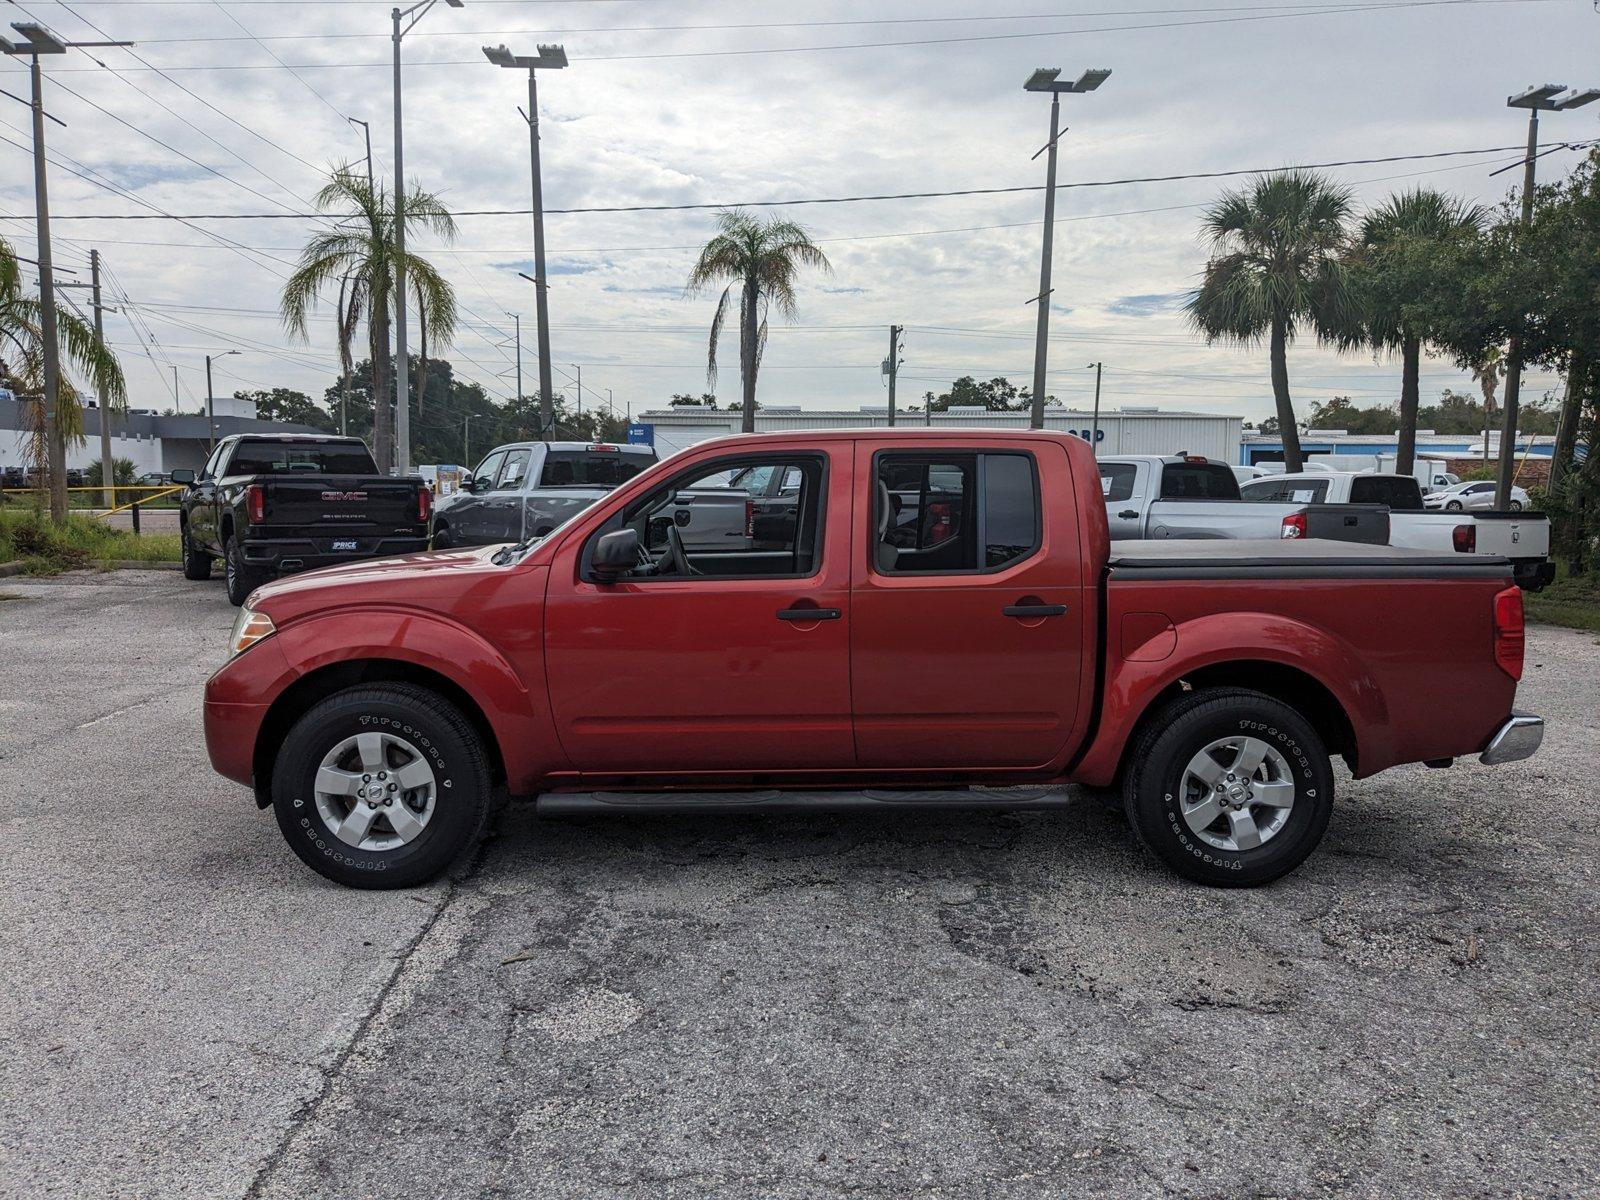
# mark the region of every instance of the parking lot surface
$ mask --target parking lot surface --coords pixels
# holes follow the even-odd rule
[[[246,790],[211,774],[201,745],[199,699],[233,619],[218,583],[188,584],[167,571],[0,581],[0,1195],[536,1197],[1576,1196],[1600,1194],[1596,779],[1600,779],[1600,649],[1592,635],[1533,628],[1520,704],[1551,722],[1542,755],[1509,768],[1401,769],[1341,787],[1324,847],[1294,876],[1255,892],[1207,891],[1174,880],[1136,850],[1120,817],[1092,798],[1057,812],[541,820],[515,805],[450,881],[406,893],[345,892],[301,867]]]

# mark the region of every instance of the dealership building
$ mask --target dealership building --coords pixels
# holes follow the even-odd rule
[[[1092,412],[1047,405],[1044,428],[1095,440],[1100,455],[1193,453],[1233,463],[1239,455],[1243,418],[1130,406],[1099,412],[1097,421]],[[647,411],[634,417],[629,439],[653,444],[662,457],[713,438],[737,434],[741,429],[742,413],[695,406],[680,406]],[[887,407],[879,405],[843,410],[815,410],[792,406],[759,407],[755,416],[757,433],[819,428],[867,430],[888,425]],[[954,407],[942,412],[898,412],[897,426],[948,429],[1028,429],[1028,411],[997,412],[975,407]]]

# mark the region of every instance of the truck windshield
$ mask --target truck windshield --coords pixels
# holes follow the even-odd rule
[[[244,440],[238,444],[227,471],[231,475],[316,474],[351,475],[372,475],[378,473],[374,459],[364,444],[358,442],[344,443],[311,443]]]
[[[552,451],[546,457],[538,485],[544,487],[580,486],[613,488],[634,477],[653,463],[654,459],[641,453],[628,455],[591,451]]]

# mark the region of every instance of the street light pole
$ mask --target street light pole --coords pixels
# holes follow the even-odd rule
[[[375,195],[375,185],[371,144],[370,126],[367,121],[352,117],[346,117],[347,122],[359,125],[363,128],[365,140],[365,158],[367,178],[369,185],[369,192]]]
[[[1097,459],[1098,455],[1098,435],[1099,431],[1098,422],[1100,405],[1101,385],[1103,362],[1096,362],[1088,365],[1095,369],[1096,373],[1091,436],[1091,448]]]
[[[211,448],[215,448],[216,439],[215,434],[216,428],[214,412],[214,393],[212,379],[212,371],[213,355],[207,353],[205,357],[206,383],[206,412],[208,428],[208,443]],[[229,350],[214,357],[223,357],[241,354],[239,350]]]
[[[582,366],[578,364],[569,363],[577,373],[576,380],[576,392],[577,396],[576,407],[576,418],[581,421],[583,410]]]
[[[410,472],[410,386],[407,339],[407,307],[405,273],[405,226],[404,217],[405,179],[403,161],[401,50],[402,39],[434,5],[438,0],[421,0],[403,11],[399,6],[392,9],[393,77],[393,119],[395,171],[394,202],[395,243],[396,249],[394,295],[395,323],[395,441],[398,473],[404,475]],[[449,7],[463,8],[463,0],[444,0]],[[404,17],[412,18],[403,31],[400,25]],[[380,463],[379,468],[387,474],[390,464]],[[387,398],[375,398],[375,402],[387,403]]]
[[[40,300],[40,333],[44,392],[41,404],[47,446],[51,519],[58,524],[65,521],[68,505],[66,471],[66,442],[59,413],[60,391],[60,352],[49,214],[44,122],[47,115],[44,108],[41,56],[63,54],[70,48],[128,46],[134,43],[117,41],[67,42],[36,22],[12,23],[12,28],[26,40],[17,43],[0,36],[0,54],[30,58],[31,104]]]
[[[1062,93],[1084,93],[1097,89],[1112,72],[1108,69],[1090,69],[1073,82],[1058,82],[1060,68],[1041,68],[1034,71],[1024,85],[1025,91],[1050,93],[1052,97],[1049,141],[1040,153],[1047,153],[1047,179],[1045,193],[1044,229],[1039,290],[1033,302],[1038,304],[1033,388],[1030,427],[1043,429],[1053,250],[1053,231],[1059,137],[1059,100]]]
[[[516,384],[516,399],[520,403],[523,392],[523,383],[520,332],[520,314],[512,313],[515,325]]]
[[[903,327],[892,324],[889,328],[889,355],[885,361],[886,373],[888,377],[888,407],[887,411],[888,425],[892,428],[896,423],[896,394],[897,372],[899,363],[900,339]]]
[[[1571,110],[1600,98],[1600,89],[1566,90],[1565,85],[1546,83],[1507,98],[1507,107],[1526,108],[1529,112],[1528,132],[1521,203],[1521,223],[1524,229],[1531,224],[1534,204],[1539,113]],[[1522,338],[1515,335],[1509,339],[1507,352],[1501,440],[1495,497],[1495,508],[1502,511],[1508,509],[1515,470],[1517,424],[1519,419],[1520,386],[1523,362]]]
[[[467,413],[463,418],[463,460],[461,465],[465,468],[470,468],[469,422],[479,414]]]
[[[529,128],[535,274],[531,278],[535,286],[537,335],[540,387],[540,421],[547,441],[554,422],[554,396],[550,357],[549,325],[538,107],[536,75],[538,69],[561,69],[569,65],[562,45],[537,45],[537,56],[517,56],[503,44],[497,47],[483,47],[484,54],[491,63],[505,68],[526,69],[528,74],[528,109],[522,114]]]

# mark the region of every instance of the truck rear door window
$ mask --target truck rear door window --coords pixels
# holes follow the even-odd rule
[[[1131,464],[1100,463],[1099,471],[1103,496],[1108,502],[1128,500],[1132,497],[1137,476],[1137,465]]]
[[[1396,511],[1422,511],[1424,507],[1421,496],[1420,486],[1413,477],[1376,476],[1358,476],[1352,480],[1350,502],[1361,504],[1384,504]]]
[[[1192,462],[1165,464],[1162,471],[1160,495],[1162,499],[1240,499],[1238,481],[1229,467],[1219,463]]]
[[[881,454],[876,457],[874,518],[877,537],[873,558],[876,568],[884,574],[985,572],[1001,569],[1034,554],[1040,542],[1037,472],[1031,454],[999,453],[932,455]]]
[[[314,443],[254,441],[245,440],[238,443],[228,470],[229,475],[280,475],[303,474],[372,475],[377,473],[375,462],[365,445],[357,443]]]
[[[613,488],[634,477],[653,464],[654,458],[644,454],[628,454],[603,451],[552,451],[546,457],[539,481],[541,487],[579,486]]]

